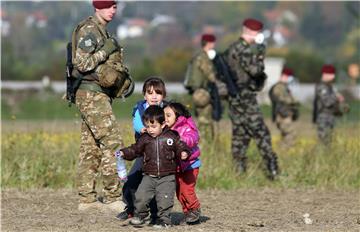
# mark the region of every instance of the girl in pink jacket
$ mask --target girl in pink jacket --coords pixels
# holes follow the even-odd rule
[[[191,150],[191,154],[186,161],[179,161],[178,169],[176,175],[176,194],[178,199],[182,206],[185,217],[183,222],[190,224],[195,224],[199,222],[201,213],[200,204],[195,192],[195,187],[201,163],[199,158],[200,154],[200,150],[198,146],[199,140],[199,132],[195,123],[186,107],[180,103],[175,102],[171,102],[164,108],[165,114],[165,121],[168,127],[178,132],[182,141],[186,143]]]

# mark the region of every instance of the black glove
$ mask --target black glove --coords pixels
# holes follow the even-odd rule
[[[108,56],[118,49],[118,45],[116,40],[113,38],[109,38],[107,39],[106,39],[104,44],[102,48],[102,49],[107,55]]]

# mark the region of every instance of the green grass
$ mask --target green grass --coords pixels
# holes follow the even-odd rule
[[[349,123],[338,127],[333,145],[329,147],[325,147],[316,144],[316,139],[313,135],[300,134],[296,143],[291,149],[284,151],[278,147],[279,137],[274,135],[274,150],[278,153],[281,173],[278,181],[272,182],[266,179],[263,169],[263,163],[255,144],[251,143],[248,153],[248,172],[244,175],[238,175],[234,170],[234,165],[230,151],[230,128],[228,122],[224,122],[220,128],[226,128],[220,132],[218,139],[214,142],[202,141],[201,146],[201,159],[203,163],[199,173],[198,188],[232,189],[254,187],[279,187],[284,188],[307,187],[360,189],[360,170],[359,166],[360,160],[359,135],[360,123]],[[35,129],[28,131],[17,130],[4,132],[1,139],[2,145],[2,160],[1,165],[2,175],[1,179],[3,188],[18,188],[22,189],[47,187],[52,188],[73,188],[75,183],[77,162],[80,143],[80,133],[76,127],[67,132],[62,131],[46,132],[47,130],[42,130]],[[122,134],[125,145],[130,145],[133,141],[133,134],[130,122],[126,120],[122,122],[123,127]],[[61,122],[58,127],[63,129]],[[129,168],[132,163],[128,163]]]

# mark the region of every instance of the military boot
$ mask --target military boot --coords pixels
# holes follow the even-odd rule
[[[273,180],[278,176],[279,172],[277,161],[277,159],[276,154],[274,154],[266,160],[267,164],[266,164],[268,172],[268,178],[271,180]]]

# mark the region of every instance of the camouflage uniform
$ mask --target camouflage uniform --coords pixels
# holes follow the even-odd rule
[[[289,147],[292,145],[295,138],[293,123],[294,120],[297,115],[297,107],[298,103],[293,97],[289,89],[287,84],[283,82],[279,82],[273,86],[270,91],[273,107],[273,119],[276,123],[277,128],[280,130],[282,138],[282,145],[285,147]]]
[[[335,91],[331,83],[320,82],[322,83],[317,84],[315,90],[315,107],[314,112],[316,116],[315,121],[318,127],[318,137],[323,143],[327,144],[331,141],[332,137],[332,132],[335,125],[335,115],[339,108],[339,102]]]
[[[119,199],[121,192],[120,183],[117,176],[116,163],[116,159],[114,155],[115,150],[122,148],[123,144],[120,134],[120,129],[115,119],[111,106],[112,100],[106,93],[106,89],[99,87],[98,81],[90,78],[99,64],[107,60],[109,55],[105,51],[101,49],[108,35],[104,25],[101,24],[95,16],[88,18],[75,35],[75,53],[73,57],[73,63],[75,68],[82,73],[84,73],[84,78],[76,94],[76,104],[82,116],[81,141],[77,178],[77,185],[81,203],[90,203],[96,201],[96,178],[101,172],[103,184],[104,203],[109,203]]]
[[[246,171],[246,152],[250,142],[253,137],[269,171],[270,178],[274,177],[277,173],[277,155],[272,151],[271,136],[265,123],[256,98],[257,85],[254,76],[263,72],[264,68],[263,56],[264,54],[264,47],[253,47],[241,38],[234,43],[225,51],[224,56],[235,80],[236,84],[239,89],[239,93],[235,96],[229,96],[229,113],[232,124],[232,153],[234,158],[237,162],[238,171],[242,172]]]
[[[215,82],[216,76],[216,72],[212,62],[209,58],[206,52],[203,50],[195,56],[193,65],[195,65],[202,74],[202,79],[198,88],[194,92],[192,97],[195,107],[195,111],[198,119],[199,129],[202,138],[212,139],[214,135],[214,125],[212,117],[212,113],[213,109],[210,100],[210,96],[208,86],[209,81],[211,82]]]

